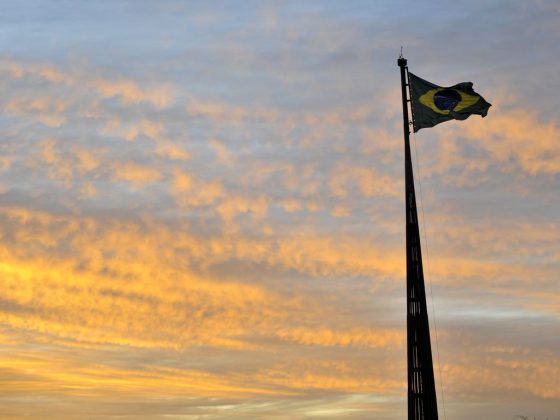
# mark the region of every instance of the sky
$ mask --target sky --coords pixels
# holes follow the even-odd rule
[[[0,419],[402,419],[406,417],[406,360],[404,171],[400,76],[397,61],[402,45],[411,72],[442,87],[469,80],[492,106],[487,117],[447,122],[414,134],[412,141],[440,419],[560,419],[560,113],[560,5],[556,0],[390,1],[241,1],[3,0],[0,9]]]

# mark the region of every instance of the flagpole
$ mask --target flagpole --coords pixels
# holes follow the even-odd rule
[[[405,147],[405,194],[406,216],[406,247],[407,269],[407,338],[408,420],[437,420],[438,416],[430,338],[422,263],[421,248],[410,146],[410,126],[408,108],[408,73],[407,60],[401,55],[398,60],[401,76],[404,139]]]

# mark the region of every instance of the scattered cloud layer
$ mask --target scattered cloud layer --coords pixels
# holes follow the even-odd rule
[[[401,104],[395,55],[401,42],[415,72],[442,86],[470,79],[493,105],[487,118],[447,123],[414,135],[414,166],[425,242],[423,250],[428,291],[435,299],[439,353],[436,375],[439,396],[443,384],[447,415],[454,418],[510,418],[517,414],[555,418],[560,398],[558,340],[552,332],[558,329],[560,311],[557,281],[560,264],[558,205],[560,164],[560,128],[551,87],[557,71],[557,7],[546,1],[527,5],[501,2],[403,8],[392,2],[227,4],[220,8],[171,1],[130,6],[105,2],[23,13],[28,3],[6,8],[6,39],[0,61],[0,134],[0,324],[1,418],[147,417],[224,418],[364,418],[394,419],[405,416],[405,365],[403,180]],[[479,15],[467,40],[447,25]],[[534,43],[552,48],[546,53],[530,46]]]

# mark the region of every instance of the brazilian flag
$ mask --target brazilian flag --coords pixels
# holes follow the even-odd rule
[[[409,72],[409,81],[411,94],[413,117],[413,123],[414,133],[423,128],[432,127],[440,123],[454,119],[463,120],[474,114],[480,115],[485,118],[491,105],[484,98],[473,90],[473,83],[469,82],[460,83],[450,87],[441,87],[431,83]]]

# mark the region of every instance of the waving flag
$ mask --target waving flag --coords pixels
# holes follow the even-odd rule
[[[412,104],[414,133],[423,128],[432,127],[440,123],[454,119],[463,120],[474,114],[480,115],[485,118],[491,105],[484,98],[473,90],[473,83],[469,82],[460,83],[450,87],[441,87],[427,81],[409,72],[409,79]]]

